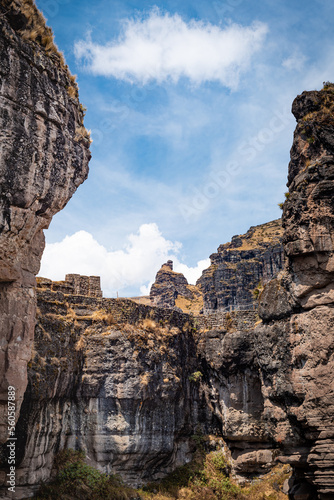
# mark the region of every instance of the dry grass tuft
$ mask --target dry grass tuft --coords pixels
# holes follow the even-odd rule
[[[78,95],[78,91],[75,87],[70,85],[70,86],[66,87],[68,88],[66,89],[69,96],[70,97],[73,99],[76,99]]]
[[[110,325],[109,326],[117,323],[112,313],[108,313],[104,310],[97,310],[99,311],[94,311],[91,317],[93,321],[102,321],[108,325]]]
[[[76,352],[77,351],[82,351],[84,348],[86,344],[86,340],[85,340],[84,336],[81,336],[75,345]]]
[[[87,130],[84,126],[81,126],[76,129],[74,139],[77,142],[85,141],[86,142],[88,141],[90,145],[92,142],[92,141],[90,137],[91,132]],[[68,92],[69,90],[70,89],[74,87],[69,87]]]
[[[20,15],[25,17],[26,22],[25,27],[18,31],[25,41],[29,40],[37,43],[45,49],[46,53],[55,55],[61,65],[61,58],[57,47],[54,42],[52,29],[46,25],[46,21],[43,15],[31,0],[14,0],[10,3],[5,0],[4,4],[7,4],[7,8],[15,14]]]
[[[147,318],[145,318],[141,323],[140,327],[147,331],[152,332],[156,331],[158,327],[154,320]]]
[[[91,314],[83,315],[77,315],[75,311],[71,307],[67,307],[67,312],[66,319],[71,321],[75,320],[79,321],[83,321],[102,322],[108,325],[113,325],[117,323],[112,313],[108,313],[103,309],[95,311]]]

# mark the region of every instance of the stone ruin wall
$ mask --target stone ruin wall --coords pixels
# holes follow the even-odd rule
[[[38,288],[46,288],[54,292],[59,291],[65,294],[72,295],[79,295],[100,298],[104,297],[101,289],[100,278],[99,276],[87,276],[76,274],[67,274],[64,281],[53,281],[49,279],[43,278],[37,278],[37,284]]]

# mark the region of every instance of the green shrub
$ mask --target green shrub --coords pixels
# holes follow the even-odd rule
[[[135,496],[135,491],[131,488],[125,486],[119,477],[102,473],[84,462],[85,455],[83,451],[64,450],[59,453],[55,459],[54,465],[58,472],[55,480],[48,484],[42,485],[35,498],[39,500],[66,500],[70,498],[81,500],[103,500],[107,499],[120,500],[129,500]]]
[[[240,500],[244,498],[241,489],[230,480],[229,475],[231,471],[231,466],[223,451],[216,451],[205,455],[203,448],[195,454],[195,458],[189,463],[184,466],[177,469],[162,480],[159,484],[153,483],[143,489],[147,492],[159,492],[157,496],[147,497],[152,499],[169,498],[169,494],[173,498],[185,500],[227,500],[236,498]]]

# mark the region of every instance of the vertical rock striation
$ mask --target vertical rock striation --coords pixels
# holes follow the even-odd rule
[[[312,492],[312,485],[316,487],[318,498],[334,498],[334,388],[333,384],[334,368],[334,256],[333,252],[334,220],[334,85],[330,84],[320,91],[304,92],[294,100],[292,110],[297,122],[291,154],[288,179],[289,195],[284,205],[283,218],[285,251],[288,259],[286,268],[280,277],[267,285],[260,299],[259,313],[265,324],[255,329],[256,347],[261,374],[268,418],[276,421],[273,437],[281,449],[280,460],[293,464],[296,483],[291,491],[291,495],[298,495],[298,489],[307,488]]]
[[[17,407],[17,416],[27,383],[27,363],[30,358],[35,322],[36,301],[35,292],[35,276],[39,270],[41,256],[44,248],[43,229],[47,228],[53,215],[64,207],[77,188],[87,177],[90,154],[89,149],[89,139],[83,125],[83,113],[77,97],[77,88],[53,43],[51,30],[45,26],[44,19],[30,0],[18,0],[13,2],[3,1],[0,6],[0,167],[1,190],[0,195],[0,329],[1,339],[0,362],[0,438],[3,442],[6,438],[4,411],[7,400],[7,389],[9,385],[16,387]]]
[[[191,381],[191,375],[197,368],[196,351],[189,316],[180,312],[140,305],[125,299],[106,299],[65,294],[45,289],[38,289],[38,312],[33,355],[29,367],[29,382],[17,427],[21,448],[18,459],[21,463],[17,471],[17,490],[23,498],[32,494],[41,482],[49,480],[56,452],[66,447],[85,450],[89,464],[105,472],[119,473],[127,482],[135,485],[162,477],[177,466],[190,460],[194,445],[191,437],[195,432],[198,423],[205,420],[206,409],[200,402],[197,383]]]

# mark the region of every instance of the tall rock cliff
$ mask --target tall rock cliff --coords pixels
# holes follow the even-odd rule
[[[333,385],[334,365],[334,286],[333,282],[334,188],[334,85],[330,84],[320,91],[304,92],[294,100],[292,110],[297,120],[289,167],[289,194],[283,209],[284,246],[288,259],[284,273],[265,287],[260,299],[259,313],[265,323],[255,330],[257,351],[263,386],[263,393],[267,399],[266,414],[277,419],[275,440],[281,440],[282,460],[294,464],[296,481],[315,484],[320,498],[334,498],[334,389]]]
[[[89,157],[89,138],[83,126],[83,113],[78,100],[77,87],[54,44],[51,30],[45,26],[45,21],[32,2],[28,0],[3,1],[0,6],[0,184],[0,332],[1,337],[0,360],[0,438],[3,442],[7,437],[4,411],[6,407],[8,386],[16,387],[17,417],[27,382],[27,363],[30,359],[36,313],[35,280],[44,246],[43,229],[47,228],[53,215],[64,207],[74,192],[87,176]]]
[[[204,313],[216,311],[245,310],[252,309],[254,300],[265,284],[283,268],[284,258],[282,243],[283,230],[279,219],[271,222],[250,228],[245,235],[234,236],[231,242],[219,246],[218,251],[210,256],[211,264],[209,268],[203,271],[202,275],[196,283],[203,293],[204,301]]]
[[[43,288],[38,288],[38,312],[33,355],[29,365],[29,382],[16,432],[19,437],[18,460],[20,464],[16,477],[18,499],[31,495],[41,482],[49,480],[55,455],[61,448],[85,449],[89,464],[105,472],[119,473],[127,483],[136,485],[161,477],[176,467],[190,460],[195,445],[191,438],[199,422],[205,421],[206,407],[199,397],[198,384],[190,379],[197,366],[195,345],[188,315],[169,310],[140,305],[126,299],[108,299],[68,294]]]

